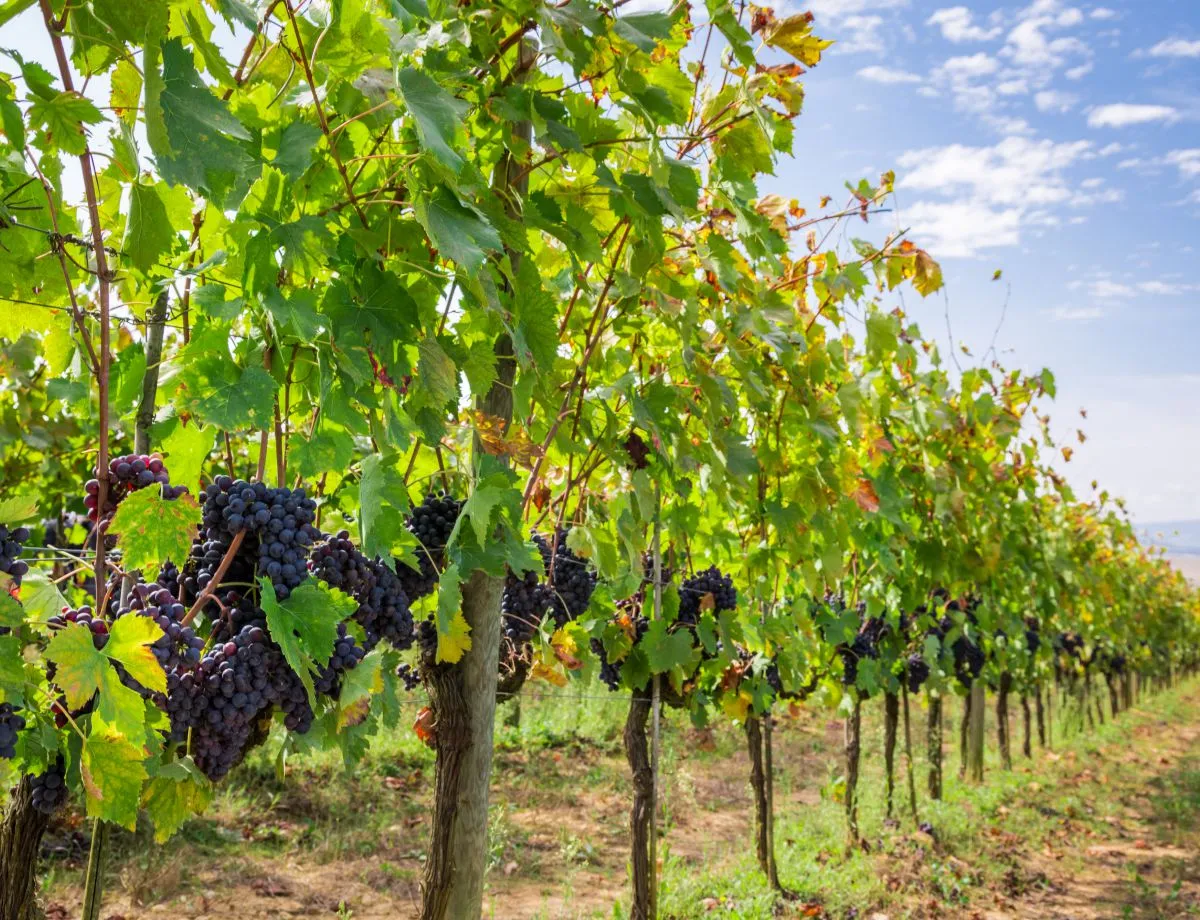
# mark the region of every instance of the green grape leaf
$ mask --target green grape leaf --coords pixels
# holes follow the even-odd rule
[[[49,99],[39,98],[32,102],[28,110],[30,125],[43,127],[48,142],[64,152],[77,156],[86,152],[88,140],[84,125],[103,122],[103,116],[92,102],[77,93],[63,91]]]
[[[337,727],[339,731],[344,728],[362,723],[369,714],[372,696],[383,691],[383,683],[381,671],[382,653],[381,649],[375,649],[344,675],[340,694],[337,703]]]
[[[213,446],[214,432],[195,421],[185,422],[181,419],[170,434],[160,444],[173,484],[185,486],[194,491],[198,490],[203,464]]]
[[[354,441],[350,434],[343,431],[326,431],[318,432],[308,439],[295,437],[292,441],[291,456],[296,465],[296,471],[302,478],[315,479],[328,470],[345,470],[350,464],[354,455]]]
[[[16,634],[0,635],[0,687],[11,688],[1,695],[0,698],[12,701],[16,697],[19,703],[24,683],[23,662],[21,640]],[[4,603],[0,601],[0,608]]]
[[[155,826],[154,838],[159,845],[168,841],[190,817],[204,813],[212,798],[213,792],[211,783],[189,756],[157,767],[144,792],[142,805]]]
[[[406,496],[403,477],[385,458],[378,454],[370,454],[361,463],[362,474],[359,483],[360,535],[363,553],[372,557],[379,555],[388,561],[399,547],[415,545],[415,540],[405,527],[403,515],[408,509],[407,501],[402,509],[392,504],[392,498]]]
[[[262,605],[271,637],[279,646],[287,662],[303,682],[310,702],[316,704],[312,678],[318,666],[325,666],[331,658],[338,633],[337,625],[352,615],[358,607],[353,598],[314,579],[307,580],[294,590],[286,600],[280,603],[270,579],[263,577],[260,581]]]
[[[465,518],[469,520],[479,546],[486,546],[492,529],[491,525],[497,509],[510,496],[512,489],[503,477],[489,477],[489,480],[480,483],[471,493],[462,509],[460,519]]]
[[[668,624],[665,618],[651,622],[639,645],[644,651],[652,674],[664,674],[676,668],[682,668],[690,672],[699,660],[699,652],[694,647],[691,633],[685,629],[668,632]]]
[[[273,402],[277,387],[271,375],[261,367],[255,366],[240,368],[223,353],[210,353],[204,357],[191,361],[180,376],[180,381],[185,390],[180,395],[181,400],[193,414],[221,429],[236,430],[247,427],[262,428],[271,423]]]
[[[434,337],[429,336],[422,339],[418,346],[419,357],[418,361],[417,378],[431,393],[436,403],[440,405],[450,402],[458,403],[458,369]]]
[[[25,621],[25,611],[19,602],[10,595],[6,585],[0,584],[0,628],[9,629],[19,628]]]
[[[11,496],[0,501],[0,521],[9,526],[15,525],[33,519],[38,513],[38,504],[36,496],[30,492]]]
[[[22,603],[29,618],[38,622],[43,622],[60,613],[67,604],[67,600],[47,574],[38,570],[31,570],[23,579],[21,590]]]
[[[118,734],[89,735],[84,744],[80,764],[80,775],[86,794],[86,810],[89,817],[112,822],[133,831],[136,827],[143,782],[148,778],[142,751]]]
[[[415,203],[417,216],[433,243],[441,253],[467,271],[474,271],[481,267],[488,251],[500,250],[502,243],[497,231],[478,211],[465,205],[447,188],[439,186],[428,199],[422,198]]]
[[[136,182],[130,186],[130,207],[125,237],[122,243],[122,248],[133,266],[144,273],[155,267],[164,256],[170,253],[177,240],[177,235],[161,193],[161,184],[149,185]]]
[[[463,166],[463,159],[455,149],[455,142],[461,140],[462,125],[469,106],[455,97],[432,79],[426,72],[409,67],[401,70],[397,76],[397,87],[405,105],[414,118],[422,147],[456,175]]]
[[[616,34],[637,47],[641,51],[648,53],[653,52],[659,41],[669,37],[673,19],[669,13],[661,12],[641,12],[618,17],[613,25],[613,30]]]
[[[82,708],[100,688],[103,682],[105,670],[111,667],[102,651],[95,649],[91,632],[86,626],[74,624],[56,632],[49,642],[45,656],[56,665],[55,683],[64,691],[68,706],[72,709]]]
[[[186,561],[199,528],[200,510],[195,500],[186,493],[173,500],[164,500],[158,487],[150,487],[136,491],[124,498],[118,507],[108,531],[117,537],[122,554],[123,567],[127,571],[142,571],[148,579],[153,579],[164,562],[169,560],[181,567]]]

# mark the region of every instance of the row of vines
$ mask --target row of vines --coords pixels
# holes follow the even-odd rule
[[[801,202],[762,190],[781,159],[801,154],[802,77],[827,48],[811,17],[718,0],[628,12],[624,0],[5,0],[0,14],[0,526],[0,787],[12,790],[0,830],[0,920],[37,917],[37,847],[53,812],[70,800],[94,820],[85,917],[99,916],[106,827],[149,821],[162,842],[207,806],[218,783],[273,732],[290,753],[337,748],[352,767],[377,733],[397,729],[405,695],[419,686],[431,701],[414,728],[436,751],[435,799],[422,887],[424,920],[479,917],[483,898],[494,709],[530,681],[599,681],[630,702],[625,734],[632,779],[632,917],[655,916],[656,729],[665,708],[745,726],[756,794],[759,860],[774,885],[770,716],[779,705],[826,707],[846,718],[848,844],[856,845],[858,730],[864,701],[885,701],[890,807],[898,720],[909,738],[909,696],[924,693],[932,738],[961,696],[971,775],[982,778],[984,688],[996,690],[1007,760],[1009,699],[1042,708],[1055,686],[1090,717],[1102,683],[1114,714],[1150,685],[1196,666],[1198,597],[1161,559],[1141,548],[1120,503],[1101,491],[1079,499],[1052,467],[1072,449],[1054,442],[1043,407],[1055,379],[944,351],[906,316],[903,299],[940,289],[940,267],[902,231],[874,233],[895,177],[848,186],[845,203]],[[932,745],[928,794],[941,795],[941,742]]]

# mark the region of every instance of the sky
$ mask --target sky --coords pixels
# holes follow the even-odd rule
[[[1048,366],[1056,375],[1059,399],[1050,407],[1056,435],[1073,448],[1072,460],[1057,463],[1083,499],[1092,496],[1091,481],[1126,499],[1138,524],[1200,519],[1200,494],[1195,473],[1200,447],[1200,0],[1104,0],[1104,5],[1063,0],[963,0],[780,0],[777,15],[812,10],[817,34],[837,42],[806,77],[807,101],[796,131],[795,155],[762,184],[814,210],[821,195],[846,200],[845,182],[897,172],[893,212],[874,217],[875,227],[848,226],[847,233],[880,241],[889,230],[902,229],[943,264],[946,291],[929,299],[892,295],[930,336],[967,346],[978,358],[994,345],[1003,365],[1035,371]],[[50,63],[50,50],[34,8],[0,30],[0,44]],[[628,8],[661,5],[665,0],[633,0]]]
[[[1200,398],[1200,0],[1105,0],[1104,5],[1057,0],[938,2],[917,0],[792,0],[780,15],[808,9],[815,13],[815,34],[838,41],[806,78],[807,102],[796,132],[796,158],[782,165],[768,187],[810,207],[821,194],[844,200],[844,182],[896,170],[895,210],[874,230],[851,226],[851,232],[878,240],[886,230],[904,228],[944,266],[946,292],[923,302],[910,293],[902,305],[945,346],[948,315],[954,340],[981,357],[993,342],[1005,366],[1055,371],[1059,392],[1051,411],[1058,438],[1075,449],[1071,461],[1056,464],[1085,499],[1093,481],[1126,499],[1138,524],[1199,518]]]

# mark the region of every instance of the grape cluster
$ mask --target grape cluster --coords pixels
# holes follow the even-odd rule
[[[355,668],[367,652],[358,645],[354,637],[348,634],[344,623],[339,623],[338,634],[330,660],[327,664],[321,667],[314,680],[314,687],[317,693],[336,698],[340,690],[342,673]]]
[[[10,759],[15,756],[15,751],[18,733],[26,727],[26,721],[20,714],[20,709],[7,702],[2,702],[0,706],[0,759]]]
[[[64,804],[68,796],[68,791],[65,781],[65,764],[60,756],[56,763],[40,774],[31,778],[31,795],[33,807],[43,815],[51,815]]]
[[[205,568],[200,568],[196,581],[198,588],[203,589],[238,532],[246,532],[240,556],[257,559],[256,574],[270,578],[278,599],[285,600],[307,575],[308,548],[319,539],[321,533],[312,525],[316,518],[316,504],[302,489],[272,488],[261,482],[252,483],[220,475],[206,488],[203,508]]]
[[[396,675],[403,683],[406,690],[411,692],[420,684],[421,680],[420,674],[417,669],[406,663],[397,666]]]
[[[307,567],[315,577],[353,597],[359,604],[353,618],[364,629],[365,651],[370,652],[382,638],[401,650],[411,647],[414,633],[414,625],[408,597],[399,576],[378,559],[369,559],[351,542],[347,531],[343,531],[314,547]]]
[[[28,541],[30,533],[26,527],[18,527],[10,531],[8,527],[0,524],[0,572],[10,576],[15,587],[19,587],[24,576],[28,571],[28,564],[20,559],[24,543]]]
[[[928,664],[920,653],[913,653],[908,656],[905,665],[905,678],[909,692],[917,693],[930,676],[930,668]]]
[[[713,603],[712,611],[714,615],[722,611],[735,609],[737,604],[737,593],[730,576],[724,574],[717,568],[713,566],[681,582],[678,621],[689,626],[695,626],[699,621],[705,602],[705,597],[711,594]]]
[[[890,631],[887,622],[882,617],[865,617],[865,604],[860,604],[858,610],[863,623],[851,643],[839,645],[837,651],[843,662],[843,684],[850,687],[856,683],[858,663],[864,659],[878,659],[880,654],[880,644]]]
[[[416,554],[420,569],[414,570],[406,564],[399,566],[400,585],[410,602],[430,594],[434,589],[445,561],[445,550],[464,503],[444,492],[437,494],[429,494],[420,505],[416,506],[406,522],[407,529],[417,538],[419,545]]]
[[[1031,656],[1036,655],[1041,643],[1039,624],[1035,617],[1028,617],[1025,621],[1025,632],[1026,648]]]
[[[149,646],[164,671],[194,668],[199,663],[206,641],[196,634],[190,625],[182,625],[188,611],[166,588],[142,583],[134,586],[130,596],[128,609],[120,611],[115,615],[119,618],[129,613],[135,613],[152,619],[162,630],[164,635]]]
[[[622,446],[628,456],[630,467],[635,470],[645,469],[649,464],[650,448],[638,432],[632,431],[627,437]]]
[[[549,611],[559,627],[581,616],[586,612],[597,583],[597,577],[584,560],[567,547],[568,530],[559,528],[550,539],[535,533],[532,538],[541,555],[548,584]]]
[[[169,475],[160,454],[141,455],[133,454],[115,458],[110,461],[106,478],[108,486],[105,507],[99,508],[99,479],[90,479],[85,485],[85,503],[91,522],[109,518],[115,511],[121,500],[132,492],[159,483],[164,498],[174,499],[188,490],[185,486],[171,487]]]
[[[257,626],[246,626],[231,640],[216,646],[205,655],[195,669],[168,673],[166,707],[171,723],[173,741],[182,742],[190,740],[192,754],[199,768],[212,779],[219,779],[239,762],[261,716],[266,716],[271,705],[277,705],[285,715],[285,726],[301,734],[311,726],[313,714],[300,679],[287,665],[281,653],[270,641],[266,630]]]
[[[541,582],[536,571],[530,570],[521,577],[510,571],[506,577],[501,604],[502,628],[504,638],[515,647],[519,647],[530,641],[550,606],[550,594],[547,586]]]
[[[97,650],[102,649],[107,642],[109,631],[108,623],[95,615],[91,607],[86,605],[77,609],[73,609],[64,607],[60,613],[48,619],[47,626],[52,630],[62,629],[75,624],[86,626],[92,633],[94,646]]]

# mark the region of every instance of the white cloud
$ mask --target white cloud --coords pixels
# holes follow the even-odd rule
[[[1009,33],[1002,54],[1011,59],[1016,66],[1040,72],[1044,79],[1050,75],[1046,72],[1060,69],[1071,55],[1090,56],[1090,48],[1078,38],[1068,36],[1050,37],[1050,32],[1075,26],[1084,21],[1079,9],[1064,6],[1059,0],[1037,0],[1018,14],[1020,21]]]
[[[996,38],[1000,33],[1000,27],[986,29],[974,23],[971,11],[964,5],[936,10],[926,21],[926,25],[935,25],[939,27],[944,38],[955,43],[990,40]]]
[[[1200,148],[1170,150],[1163,159],[1167,164],[1178,168],[1182,177],[1189,178],[1200,176]]]
[[[1105,179],[1094,177],[1083,180],[1080,184],[1081,188],[1086,189],[1094,189],[1103,186]]]
[[[1057,226],[1062,220],[1060,210],[1110,202],[1120,198],[1119,190],[1073,188],[1064,175],[1069,168],[1095,155],[1090,141],[1060,143],[1010,135],[991,147],[972,147],[959,144],[908,151],[899,158],[901,189],[919,191],[924,197],[916,205],[905,208],[901,219],[942,256],[976,256],[989,249],[1020,244],[1023,230]]]
[[[1086,322],[1101,318],[1107,313],[1104,309],[1096,306],[1086,307],[1061,307],[1054,308],[1053,315],[1057,321],[1079,321]]]
[[[1122,283],[1104,279],[1088,283],[1088,290],[1092,297],[1104,301],[1127,300],[1134,299],[1140,295],[1159,296],[1179,296],[1200,290],[1200,284],[1189,283],[1164,279],[1155,279],[1134,283]]]
[[[857,74],[861,78],[873,82],[885,84],[894,84],[917,83],[922,82],[922,77],[914,73],[882,66],[874,65],[860,69]]]
[[[1092,10],[1089,15],[1092,19],[1101,20],[1109,20],[1117,18],[1119,14],[1114,10],[1104,7],[1099,7]]]
[[[1200,58],[1200,40],[1191,41],[1179,38],[1172,38],[1161,41],[1146,52],[1153,57],[1188,58]]]
[[[1017,79],[1005,80],[995,85],[996,92],[1003,96],[1022,95],[1028,94],[1030,88],[1028,82],[1023,78]]]
[[[965,200],[952,202],[921,201],[903,210],[903,220],[913,228],[913,235],[940,258],[977,256],[985,250],[1014,246],[1019,243],[1022,214],[1020,207],[996,208]]]
[[[1070,110],[1078,101],[1077,97],[1060,91],[1047,90],[1038,92],[1034,97],[1036,106],[1040,112],[1049,112],[1064,113]]]
[[[1091,110],[1088,117],[1089,127],[1121,127],[1158,121],[1175,121],[1179,114],[1173,107],[1161,105],[1117,103],[1099,106]]]
[[[1105,157],[1113,155],[1120,152],[1125,148],[1119,142],[1113,142],[1098,150],[1097,155],[1101,157]]]
[[[973,55],[952,57],[948,60],[938,69],[952,78],[962,78],[966,79],[993,74],[999,69],[999,62],[982,51]]]
[[[851,15],[842,19],[839,28],[846,31],[839,35],[837,43],[834,47],[839,51],[845,53],[881,53],[886,49],[882,33],[883,18],[877,15]]]
[[[809,0],[802,7],[812,12],[816,16],[835,21],[846,17],[871,11],[900,9],[908,6],[909,0]]]
[[[1086,63],[1072,68],[1067,69],[1063,74],[1070,80],[1078,80],[1093,70],[1093,65],[1090,61]]]

